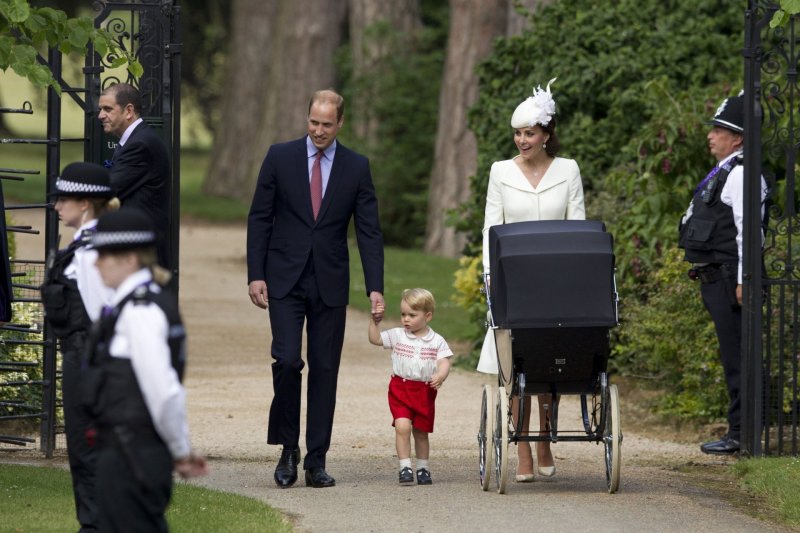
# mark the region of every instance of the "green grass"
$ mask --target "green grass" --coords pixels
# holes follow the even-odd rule
[[[2,501],[2,520],[0,524],[0,531],[29,532],[50,532],[73,531],[79,528],[75,516],[70,477],[68,471],[51,468],[0,464],[0,497]],[[216,531],[237,532],[263,531],[268,532],[289,532],[293,529],[276,510],[254,499],[222,492],[205,489],[177,482],[174,488],[172,501],[167,513],[170,530],[176,533]]]
[[[453,285],[454,273],[458,267],[458,260],[425,255],[419,251],[385,247],[385,287],[386,315],[388,319],[399,320],[400,296],[403,289],[421,287],[430,290],[436,299],[436,310],[430,326],[450,342],[467,339],[472,331],[466,311],[451,300],[456,291]],[[364,311],[369,311],[370,304],[365,291],[363,273],[357,248],[353,246],[350,251],[351,274],[350,305]],[[368,323],[364,322],[365,343]],[[457,352],[458,356],[465,355]]]
[[[800,527],[800,457],[782,457],[780,458],[768,458],[746,459],[739,461],[732,466],[734,474],[738,477],[743,488],[759,497],[769,507],[775,512],[782,521],[794,527]]]

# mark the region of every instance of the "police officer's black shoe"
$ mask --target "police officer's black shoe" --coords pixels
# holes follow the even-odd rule
[[[719,440],[705,443],[701,445],[701,451],[706,454],[723,455],[731,455],[739,452],[740,446],[739,440],[730,437],[727,435]]]
[[[276,484],[281,488],[286,488],[290,487],[296,482],[298,475],[297,470],[297,466],[299,462],[300,455],[300,451],[298,447],[290,447],[284,446],[277,466],[275,470],[274,477]]]

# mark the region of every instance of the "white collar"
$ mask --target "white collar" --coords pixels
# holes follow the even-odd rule
[[[337,144],[337,140],[333,139],[335,140],[322,152],[325,158],[332,161],[335,154]],[[307,156],[308,158],[315,157],[319,150],[313,143],[307,134],[306,138]]]
[[[416,339],[418,338],[424,341],[428,342],[432,340],[435,334],[432,328],[428,327],[428,332],[422,336],[418,336],[402,328],[406,336],[410,339]]]
[[[73,235],[73,241],[79,240],[81,238],[83,231],[87,230],[92,229],[97,226],[98,218],[93,219],[88,221],[82,225],[77,229]]]
[[[726,157],[722,160],[718,162],[717,166],[721,167],[723,165],[732,158],[743,155],[743,150],[737,150]]]
[[[141,123],[143,122],[143,119],[140,117],[128,126],[119,141],[120,146],[124,146],[127,141],[135,128]]]

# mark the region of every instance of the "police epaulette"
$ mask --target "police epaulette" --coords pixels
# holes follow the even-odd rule
[[[152,299],[148,298],[149,291],[148,285],[141,285],[134,289],[132,296],[132,300],[135,305],[140,305],[145,303],[149,303]]]
[[[86,243],[90,242],[93,236],[96,232],[96,227],[94,228],[89,228],[82,230],[80,237],[80,240],[82,243]]]

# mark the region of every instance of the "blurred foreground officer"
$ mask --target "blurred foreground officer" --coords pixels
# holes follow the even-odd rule
[[[124,209],[100,217],[92,243],[98,254],[97,266],[104,283],[115,290],[111,307],[104,309],[103,315],[93,328],[88,362],[86,400],[98,428],[96,489],[100,531],[168,531],[164,514],[171,496],[173,470],[186,479],[207,473],[206,459],[194,454],[190,447],[185,409],[185,394],[181,382],[185,360],[185,333],[174,297],[160,288],[168,281],[166,272],[157,266],[155,228],[148,216],[136,209]]]
[[[703,453],[725,455],[737,453],[740,447],[740,387],[741,383],[742,279],[744,199],[743,150],[744,98],[741,93],[722,102],[709,124],[713,127],[707,136],[710,153],[716,158],[717,163],[695,189],[691,204],[681,221],[679,246],[685,249],[685,260],[693,264],[688,276],[700,281],[702,299],[714,322],[729,396],[728,431],[720,440],[705,443],[700,446]],[[762,178],[762,207],[767,188]]]

